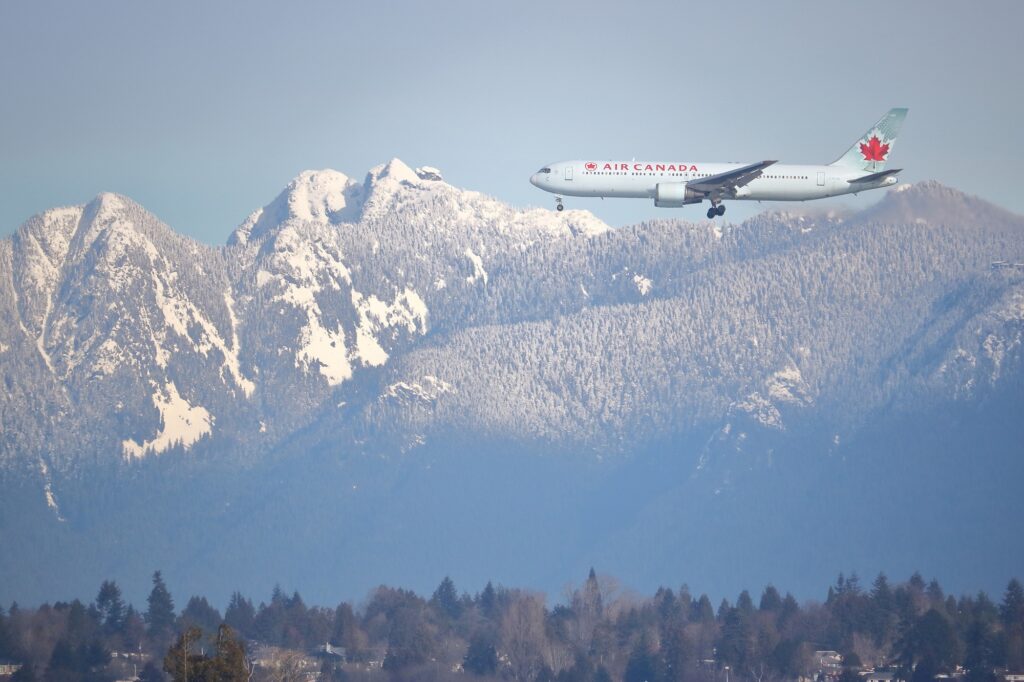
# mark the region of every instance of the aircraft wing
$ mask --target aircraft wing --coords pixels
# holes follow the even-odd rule
[[[717,194],[729,193],[747,184],[761,175],[764,169],[778,162],[775,160],[765,160],[687,183],[687,188],[702,192]]]

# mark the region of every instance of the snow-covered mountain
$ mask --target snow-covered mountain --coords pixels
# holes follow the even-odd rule
[[[328,599],[391,577],[402,584],[431,585],[444,573],[555,586],[576,567],[600,562],[639,585],[713,575],[720,581],[746,579],[769,538],[804,553],[800,538],[881,520],[864,507],[902,514],[893,496],[873,501],[870,491],[930,480],[946,499],[909,494],[905,524],[966,500],[970,523],[1020,522],[1023,505],[998,496],[1020,468],[1021,341],[1024,334],[1024,219],[935,183],[896,187],[873,208],[854,215],[765,213],[740,225],[662,220],[612,231],[587,211],[520,210],[444,182],[436,168],[411,169],[396,158],[357,181],[333,170],[302,172],[279,196],[244,220],[221,249],[182,238],[127,197],[104,193],[85,206],[55,209],[33,218],[0,244],[0,474],[0,530],[9,548],[0,559],[0,600],[82,594],[109,576],[131,587],[156,567],[205,592],[286,582]],[[842,568],[896,570],[878,554],[881,539],[862,529],[819,560],[774,559],[775,578],[826,579]],[[729,546],[735,569],[713,570],[698,548],[718,540]],[[940,571],[937,556],[913,546],[895,559],[913,569]],[[986,564],[998,582],[1024,549]],[[525,560],[537,550],[549,552],[558,571]],[[985,553],[993,549],[974,538],[969,546]],[[339,586],[322,563],[345,575]],[[691,573],[672,573],[684,558]],[[943,544],[957,538],[928,531]]]

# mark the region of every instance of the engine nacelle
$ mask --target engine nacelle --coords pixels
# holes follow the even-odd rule
[[[656,207],[680,207],[686,204],[699,203],[704,199],[704,194],[688,188],[686,182],[680,182],[676,183],[657,183],[655,191],[654,202]]]

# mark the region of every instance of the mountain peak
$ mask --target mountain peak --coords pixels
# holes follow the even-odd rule
[[[945,185],[935,180],[926,180],[911,184],[900,184],[889,190],[881,200],[857,216],[858,222],[871,222],[895,224],[919,224],[940,225],[944,224],[983,225],[992,228],[1009,222],[1017,222],[1017,216],[985,200]]]
[[[253,239],[259,239],[275,227],[288,220],[293,220],[339,223],[352,218],[353,211],[358,209],[361,186],[343,173],[332,169],[304,171],[290,181],[283,191],[269,204],[251,214],[235,231],[229,240],[229,244],[246,243]]]
[[[377,185],[381,180],[390,179],[399,182],[418,182],[420,178],[414,170],[396,157],[383,164],[376,166],[370,170],[367,176],[367,185]]]

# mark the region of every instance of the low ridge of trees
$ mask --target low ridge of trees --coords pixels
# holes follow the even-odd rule
[[[179,614],[161,574],[156,572],[144,615],[126,603],[115,581],[103,581],[94,602],[59,602],[25,610],[16,604],[0,611],[0,659],[22,664],[11,682],[107,682],[132,678],[144,682],[336,682],[377,679],[500,679],[521,682],[588,682],[610,680],[658,682],[776,682],[828,678],[833,682],[857,682],[865,668],[887,668],[907,682],[932,682],[940,675],[962,676],[965,682],[995,682],[1002,671],[1024,672],[1024,587],[1014,578],[997,604],[983,592],[956,598],[915,573],[906,583],[892,584],[882,573],[866,588],[856,575],[840,575],[822,602],[803,603],[769,584],[756,596],[744,589],[733,602],[723,598],[716,613],[707,594],[695,596],[687,586],[660,589],[650,598],[621,591],[615,581],[591,572],[582,585],[567,590],[561,603],[549,605],[543,594],[488,584],[478,594],[461,593],[447,576],[428,599],[409,590],[380,586],[359,605],[343,602],[333,608],[308,606],[297,592],[288,595],[278,587],[258,606],[238,591],[232,595],[223,614],[203,596],[192,596]],[[837,651],[841,664],[823,662],[821,651]]]

